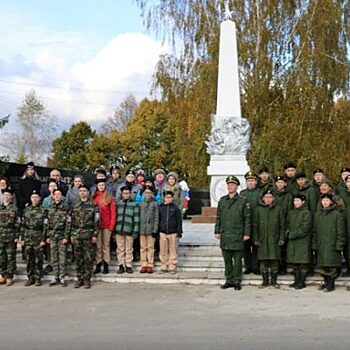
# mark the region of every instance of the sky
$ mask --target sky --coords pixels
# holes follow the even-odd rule
[[[2,130],[13,128],[17,105],[21,104],[26,92],[34,89],[41,98],[49,112],[56,117],[60,129],[67,129],[75,122],[85,120],[95,127],[102,123],[113,111],[128,93],[134,93],[138,100],[149,95],[152,77],[159,55],[169,51],[168,47],[160,42],[153,34],[146,31],[138,8],[132,0],[0,0],[0,118],[11,112],[11,123]]]

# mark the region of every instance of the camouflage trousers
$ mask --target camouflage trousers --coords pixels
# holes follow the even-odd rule
[[[17,244],[12,241],[8,242],[0,241],[0,273],[3,277],[12,279],[16,270],[16,250]]]
[[[27,274],[28,278],[30,278],[41,279],[43,275],[43,265],[44,255],[42,247],[41,249],[38,245],[30,244],[26,243],[25,254],[26,252],[27,264]]]
[[[55,279],[64,278],[67,272],[67,245],[63,244],[59,241],[52,241],[50,245],[51,261],[51,262],[53,269],[53,274],[55,278]]]
[[[74,240],[74,248],[75,260],[77,276],[78,280],[90,280],[92,275],[93,267],[93,263],[95,256],[96,246],[90,242],[91,240]]]
[[[271,273],[278,273],[279,269],[279,260],[261,260],[260,263],[260,269],[261,273],[268,273],[270,269]]]

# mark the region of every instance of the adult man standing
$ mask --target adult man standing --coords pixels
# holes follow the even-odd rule
[[[86,185],[82,184],[79,189],[80,201],[76,203],[71,212],[71,218],[69,218],[67,222],[71,221],[71,240],[74,247],[77,276],[77,283],[75,284],[75,288],[79,288],[84,285],[85,290],[91,288],[91,279],[93,268],[93,262],[95,253],[94,244],[96,245],[99,226],[99,214],[97,206],[89,200],[89,190]]]
[[[215,228],[215,235],[216,239],[220,240],[220,246],[224,260],[225,268],[225,276],[226,280],[225,284],[221,285],[221,289],[233,288],[236,290],[241,290],[242,268],[242,261],[244,250],[244,242],[250,239],[251,231],[251,208],[248,200],[245,197],[238,195],[237,190],[240,183],[237,177],[230,175],[226,179],[228,194],[222,197],[218,204],[217,216]]]
[[[67,185],[62,179],[60,171],[57,169],[53,169],[50,173],[49,177],[50,181],[51,179],[55,181],[57,185],[58,189],[60,189],[62,193],[63,197],[64,195],[65,197],[68,190],[68,186]],[[40,191],[40,195],[42,199],[46,198],[47,197],[51,194],[49,190],[49,182],[42,185]]]

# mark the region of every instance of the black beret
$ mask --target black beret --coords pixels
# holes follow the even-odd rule
[[[315,168],[313,171],[313,175],[317,174],[315,173],[320,173],[324,174],[324,170],[321,168]]]
[[[125,176],[130,175],[131,174],[135,176],[135,171],[131,169],[130,169],[126,172]]]
[[[259,174],[263,173],[264,172],[270,173],[268,172],[270,172],[268,167],[265,166],[263,167],[259,170]]]
[[[287,180],[285,176],[278,176],[275,178],[275,182],[280,181],[288,182],[287,181]]]
[[[350,174],[350,168],[346,167],[343,167],[341,170],[341,174],[345,172],[349,172]]]
[[[297,198],[303,200],[301,201],[306,201],[306,196],[302,193],[297,193],[293,195],[293,198]]]
[[[327,198],[333,201],[333,194],[329,193],[324,193],[326,194],[321,194],[320,197],[321,200],[325,198]]]
[[[142,192],[146,192],[144,191],[149,190],[153,192],[154,192],[154,188],[151,186],[143,186]]]
[[[85,184],[84,183],[80,185],[79,188],[80,189],[84,188],[88,190],[89,192],[89,187]]]
[[[298,173],[297,173],[295,177],[296,179],[303,178],[307,178],[307,177],[305,173],[306,172],[300,172]]]
[[[96,179],[95,182],[96,186],[97,184],[102,182],[105,183],[107,182],[106,178],[102,178],[104,179]]]
[[[31,194],[32,195],[36,195],[40,196],[40,192],[38,192],[38,191],[34,189]]]
[[[121,192],[126,191],[130,191],[131,192],[132,191],[132,187],[131,187],[127,185],[123,186],[122,186],[120,190]]]
[[[265,190],[262,194],[262,198],[263,197],[267,194],[270,194],[274,196],[275,198],[275,195],[273,191],[269,189]]]
[[[14,193],[12,189],[8,187],[6,188],[1,190],[2,193],[5,194],[3,193],[8,193],[13,194]]]
[[[296,169],[297,167],[297,165],[293,162],[289,162],[285,164],[284,167],[285,170],[289,168],[292,168]]]

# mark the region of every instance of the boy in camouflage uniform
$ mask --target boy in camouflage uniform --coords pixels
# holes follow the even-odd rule
[[[77,281],[74,288],[79,288],[83,285],[85,289],[91,288],[91,279],[93,268],[93,262],[95,254],[95,245],[97,241],[97,237],[99,228],[99,212],[97,206],[89,200],[89,189],[84,185],[80,185],[79,192],[80,200],[75,204],[71,212],[71,241],[74,246],[77,277]]]
[[[38,191],[34,190],[30,196],[31,204],[24,209],[21,230],[21,244],[25,245],[25,249],[27,260],[27,272],[28,280],[25,284],[25,286],[30,286],[34,284],[37,286],[41,286],[41,279],[43,275],[43,261],[44,257],[43,250],[45,243],[44,222],[47,214],[46,210],[40,205],[41,198]]]
[[[13,279],[16,268],[16,249],[18,238],[18,232],[20,220],[16,206],[12,203],[13,191],[10,189],[2,189],[3,204],[0,205],[0,275],[0,284],[5,284],[10,287],[13,283]]]
[[[67,268],[67,245],[69,237],[70,221],[68,217],[70,218],[68,205],[62,201],[62,190],[57,189],[53,191],[54,202],[47,208],[47,219],[45,223],[46,243],[50,244],[51,260],[53,268],[54,280],[48,286],[54,286],[60,283],[62,287],[66,287],[65,277]]]

